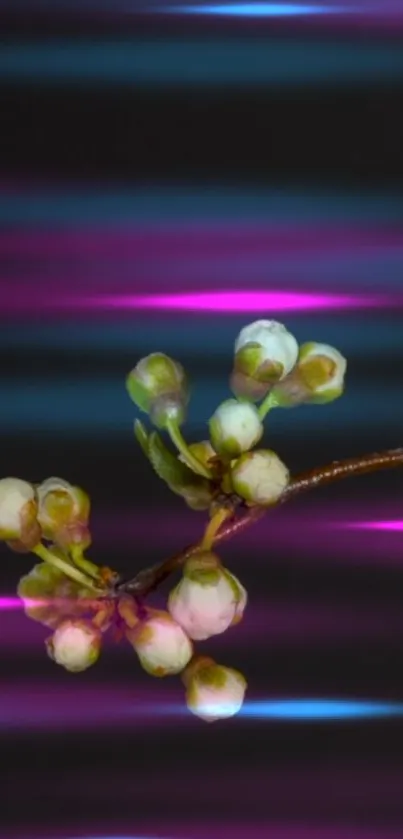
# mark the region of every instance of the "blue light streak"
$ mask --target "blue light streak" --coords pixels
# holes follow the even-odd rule
[[[295,4],[271,3],[252,3],[248,4],[236,3],[231,3],[223,5],[201,5],[189,6],[183,5],[168,7],[168,10],[175,13],[214,16],[256,18],[274,18],[348,13],[352,10],[344,6],[340,7],[334,6]]]
[[[403,703],[331,699],[291,699],[289,700],[273,700],[245,703],[240,712],[240,716],[270,720],[297,721],[327,721],[369,719],[403,716]]]

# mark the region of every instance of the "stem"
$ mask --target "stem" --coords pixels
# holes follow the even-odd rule
[[[80,569],[88,576],[94,579],[99,581],[100,577],[100,570],[98,566],[83,556],[82,548],[78,546],[73,546],[70,550],[71,556],[75,565]]]
[[[105,591],[94,586],[91,580],[86,575],[63,559],[55,555],[41,543],[39,543],[31,551],[44,561],[63,572],[67,576],[75,581],[80,583],[87,588],[99,595],[105,595]]]
[[[259,416],[262,421],[272,408],[278,407],[278,403],[275,395],[271,392],[265,397],[258,410]]]
[[[193,472],[209,479],[213,477],[212,472],[205,467],[191,452],[183,436],[177,423],[172,420],[167,420],[166,429],[168,432],[172,441],[178,449],[186,463]]]
[[[217,534],[221,526],[226,519],[233,516],[233,510],[228,508],[222,507],[215,512],[207,526],[200,546],[202,550],[210,551],[217,538]]]
[[[292,479],[278,502],[280,504],[302,493],[344,478],[365,474],[391,468],[403,467],[403,448],[398,448],[364,456],[335,461],[328,465],[304,472]],[[159,564],[139,572],[133,579],[118,586],[115,590],[117,594],[127,592],[143,598],[153,591],[172,573],[182,567],[189,558],[199,551],[203,542],[189,546],[179,553]],[[227,540],[246,529],[265,515],[271,508],[255,506],[250,508],[240,517],[234,520],[230,521],[215,533],[213,544]]]

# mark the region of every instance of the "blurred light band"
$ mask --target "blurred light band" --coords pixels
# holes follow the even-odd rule
[[[403,51],[398,43],[378,44],[347,40],[327,41],[256,38],[211,39],[188,38],[184,40],[139,40],[71,41],[65,40],[7,43],[0,48],[0,78],[7,81],[42,82],[52,85],[62,82],[79,83],[124,83],[142,86],[177,86],[253,84],[292,85],[364,82],[389,83],[403,78]]]
[[[100,725],[115,728],[158,723],[163,724],[177,720],[182,723],[184,718],[193,719],[182,699],[182,690],[169,694],[161,692],[160,701],[150,694],[135,692],[133,696],[129,688],[109,689],[98,683],[93,688],[85,687],[78,691],[65,690],[56,697],[53,689],[39,689],[33,684],[24,684],[24,691],[4,690],[0,710],[0,729],[65,729],[96,728]],[[238,715],[238,719],[291,723],[367,721],[399,717],[403,716],[403,704],[399,702],[332,698],[277,698],[260,701],[246,701]]]
[[[207,3],[203,5],[182,5],[169,7],[161,9],[177,13],[213,16],[259,18],[273,18],[307,16],[330,14],[346,14],[357,11],[356,7],[352,9],[346,6],[294,4],[284,3],[245,3],[211,4]]]
[[[360,308],[380,308],[386,301],[382,296],[364,296],[298,293],[274,291],[229,291],[206,292],[160,295],[100,295],[89,298],[77,298],[76,307],[86,306],[90,309],[127,310],[187,311],[224,314],[243,313],[258,313],[264,310],[274,312]]]
[[[305,191],[227,188],[218,186],[199,189],[188,187],[176,187],[156,188],[154,184],[145,189],[110,189],[41,184],[27,189],[26,183],[0,182],[0,223],[4,229],[22,225],[35,229],[46,224],[51,229],[61,225],[68,225],[75,228],[80,224],[85,229],[96,224],[124,225],[136,224],[136,230],[140,231],[148,224],[186,223],[186,225],[207,223],[211,227],[217,220],[227,227],[235,222],[280,224],[313,223],[322,225],[340,222],[345,226],[354,223],[386,224],[401,223],[403,219],[403,197],[394,192],[326,193],[310,188]]]

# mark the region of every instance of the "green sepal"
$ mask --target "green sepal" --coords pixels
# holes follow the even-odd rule
[[[157,432],[153,431],[148,438],[148,457],[152,466],[157,474],[169,487],[173,492],[185,498],[188,494],[192,499],[199,497],[201,502],[205,497],[205,507],[196,506],[195,509],[207,509],[212,497],[212,493],[210,490],[210,482],[201,476],[196,475],[187,465],[180,461],[177,456],[170,452]]]
[[[134,423],[134,433],[137,440],[143,452],[148,459],[149,457],[149,436],[144,425],[140,420],[136,419]]]
[[[126,389],[131,399],[141,411],[148,413],[150,408],[150,395],[148,390],[136,377],[132,372],[126,378]]]

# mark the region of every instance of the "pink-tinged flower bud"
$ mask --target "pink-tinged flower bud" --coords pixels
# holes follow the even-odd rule
[[[311,342],[305,344],[300,347],[298,362],[293,371],[273,389],[273,396],[280,407],[292,407],[307,403],[316,404],[322,404],[333,401],[342,395],[344,388],[344,381],[347,365],[347,361],[337,349],[325,344]]]
[[[213,447],[218,454],[228,458],[236,457],[243,452],[248,451],[259,442],[263,434],[263,426],[255,406],[247,402],[239,402],[233,398],[223,402],[216,410],[209,422],[210,435]]]
[[[180,625],[172,618],[168,612],[155,611],[137,626],[125,633],[136,651],[142,666],[150,675],[160,677],[178,674],[186,667],[193,655],[193,645]]]
[[[90,500],[87,494],[81,489],[60,478],[52,477],[41,483],[36,489],[38,501],[38,520],[45,538],[51,539],[64,548],[70,548],[80,546],[83,550],[91,544],[91,537],[88,524],[90,512]]]
[[[201,658],[191,662],[187,673],[186,669],[182,677],[186,687],[186,702],[189,710],[204,721],[210,722],[231,717],[237,714],[243,705],[247,684],[246,680],[241,673],[234,669],[217,664],[209,658]]]
[[[99,657],[102,640],[101,632],[89,621],[81,620],[66,620],[58,626],[51,638],[47,639],[46,644],[48,654],[55,662],[71,672],[82,672],[94,664]]]
[[[215,554],[206,551],[198,554],[188,560],[185,564],[183,578],[175,588],[170,592],[168,603],[168,609],[175,621],[180,624],[190,638],[194,640],[204,640],[214,635],[223,633],[232,624],[238,622],[242,616],[247,600],[246,592],[235,576],[222,566],[219,559]]]
[[[34,539],[29,548],[33,547],[40,539],[40,531],[37,526],[37,504],[35,498],[35,489],[31,484],[21,479],[9,477],[0,480],[0,540],[14,540],[18,543],[25,540],[24,536],[29,537],[30,533],[34,533]]]
[[[289,470],[276,454],[270,450],[258,450],[244,454],[231,464],[231,479],[233,488],[236,494],[251,504],[264,506],[276,503],[288,485],[290,478]]]
[[[139,409],[148,414],[152,422],[158,427],[163,428],[169,419],[179,425],[184,422],[189,398],[189,389],[186,375],[183,367],[180,363],[161,353],[153,353],[139,361],[135,368],[127,376],[126,385],[129,396]]]
[[[298,345],[296,340],[283,324],[268,320],[258,320],[243,328],[236,339],[235,348],[234,368],[231,377],[231,388],[237,397],[247,399],[253,402],[259,401],[265,397],[273,385],[287,375],[295,365],[298,355]]]

